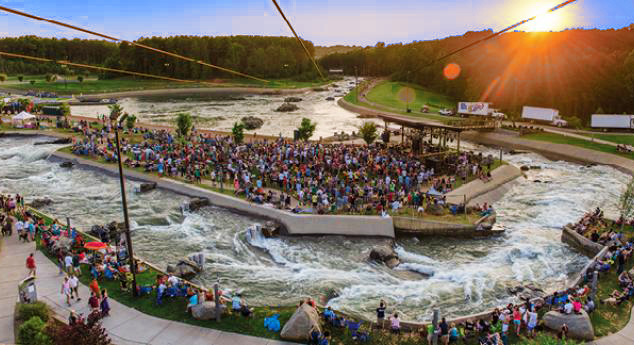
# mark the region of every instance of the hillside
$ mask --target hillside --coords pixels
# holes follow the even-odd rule
[[[559,109],[564,116],[577,116],[585,120],[599,108],[608,113],[634,113],[634,25],[618,30],[572,30],[544,33],[510,32],[453,56],[445,61],[428,66],[439,56],[489,35],[491,31],[469,32],[462,36],[454,36],[443,39],[385,46],[379,45],[345,53],[334,53],[319,60],[325,68],[344,68],[346,73],[353,73],[355,65],[359,67],[362,74],[373,76],[391,76],[394,80],[414,82],[435,91],[463,100],[488,101],[511,113],[518,113],[523,105],[545,106]],[[456,80],[448,80],[443,77],[443,67],[450,62],[458,63],[461,68],[461,74]]]
[[[314,55],[317,60],[328,55],[338,53],[347,53],[355,50],[364,49],[360,46],[351,46],[337,45],[335,46],[331,46],[327,47],[321,46],[315,46],[315,53]]]

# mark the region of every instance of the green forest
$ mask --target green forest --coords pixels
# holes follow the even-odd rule
[[[317,73],[301,47],[293,37],[241,36],[222,36],[218,37],[200,36],[173,36],[163,37],[140,38],[135,42],[200,60],[219,66],[260,77],[269,78],[291,78],[301,81],[313,80],[317,77]],[[124,43],[118,44],[101,40],[43,38],[35,36],[0,39],[0,51],[73,62],[192,80],[205,80],[232,76],[230,74],[191,62],[184,61]],[[34,75],[50,73],[65,73],[61,65],[50,63],[38,63],[20,59],[0,58],[0,73]],[[309,51],[314,55],[314,45],[309,41],[303,41]],[[99,77],[103,79],[119,77],[115,74],[107,73]]]
[[[634,25],[618,30],[584,30],[578,29],[547,33],[511,32],[475,46],[438,63],[433,63],[437,58],[493,33],[493,31],[469,32],[464,35],[429,41],[417,41],[407,44],[384,45],[381,41],[374,46],[343,53],[334,53],[318,60],[324,68],[343,68],[346,74],[353,74],[356,66],[360,75],[389,77],[394,80],[415,83],[433,91],[466,101],[486,101],[512,115],[519,114],[523,105],[550,107],[557,108],[563,116],[576,116],[587,122],[592,113],[625,113],[634,114]],[[461,68],[461,75],[455,80],[445,79],[442,69],[449,63],[457,63]]]

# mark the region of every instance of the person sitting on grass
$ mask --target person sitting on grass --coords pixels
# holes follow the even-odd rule
[[[329,306],[324,310],[323,315],[324,319],[328,322],[332,322],[336,316],[333,310],[332,311],[332,307]]]
[[[199,294],[195,293],[189,297],[188,303],[186,307],[186,313],[189,313],[192,307],[198,304],[199,302],[198,295]]]

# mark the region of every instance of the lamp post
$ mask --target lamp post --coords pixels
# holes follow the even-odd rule
[[[116,117],[111,115],[111,119],[115,117],[114,124],[116,145],[116,149],[119,173],[123,209],[125,228],[125,232],[128,255],[130,262],[130,271],[132,274],[132,289],[134,298],[138,296],[136,280],[136,263],[134,258],[132,242],[130,232],[130,228],[125,189],[125,184],[123,174],[122,162],[120,148],[118,129],[118,124],[116,120],[120,112],[116,112]]]

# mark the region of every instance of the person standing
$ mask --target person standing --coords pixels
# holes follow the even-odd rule
[[[528,312],[528,325],[527,323],[528,335],[529,337],[534,338],[535,336],[535,329],[537,325],[538,318],[538,314],[532,309]]]
[[[109,301],[106,288],[105,290],[104,288],[101,292],[102,299],[101,300],[100,307],[102,315],[103,316],[109,316],[110,307],[109,305]]]
[[[82,300],[81,299],[78,292],[78,288],[79,280],[76,275],[72,274],[71,273],[69,280],[69,282],[71,290],[71,299],[73,299],[76,297],[78,302]]]
[[[26,260],[26,268],[29,270],[28,275],[31,276],[35,277],[36,275],[36,264],[33,253],[32,252]]]
[[[70,300],[71,296],[71,290],[70,283],[68,277],[64,277],[64,281],[63,281],[61,290],[61,294],[65,296],[67,305],[70,306],[71,306]]]
[[[383,329],[384,323],[385,318],[386,304],[384,300],[381,300],[379,306],[376,310],[377,318],[377,323],[380,328]]]
[[[443,317],[441,322],[439,325],[439,326],[441,330],[440,338],[443,344],[446,345],[449,343],[449,326],[447,322],[445,317]]]

